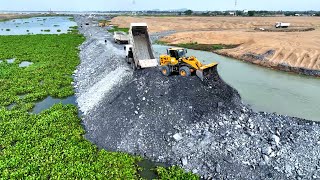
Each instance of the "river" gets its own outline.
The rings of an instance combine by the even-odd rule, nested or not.
[[[315,121],[320,121],[320,78],[311,77],[273,70],[219,55],[209,52],[194,50],[189,49],[188,54],[189,56],[193,55],[200,59],[203,63],[217,62],[219,63],[218,70],[219,74],[223,80],[239,92],[244,103],[250,105],[255,111],[276,112],[277,114],[293,116]],[[166,52],[167,46],[155,45],[153,47],[157,56]]]

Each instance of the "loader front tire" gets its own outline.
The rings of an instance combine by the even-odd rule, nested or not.
[[[170,76],[171,75],[171,71],[169,67],[170,66],[162,66],[161,69],[161,73],[165,76]]]
[[[179,74],[184,77],[186,77],[191,76],[191,72],[189,68],[190,67],[184,66],[182,66],[179,70]]]

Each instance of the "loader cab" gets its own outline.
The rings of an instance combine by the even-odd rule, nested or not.
[[[186,57],[187,50],[183,48],[170,48],[168,49],[167,50],[167,55],[169,55],[169,56],[177,59],[177,60],[183,57]]]

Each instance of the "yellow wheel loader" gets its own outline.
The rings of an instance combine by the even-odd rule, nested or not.
[[[216,73],[218,63],[213,63],[205,65],[202,64],[197,58],[193,56],[189,57],[186,57],[187,50],[183,48],[169,48],[166,55],[161,55],[160,58],[160,63],[162,75],[169,76],[173,73],[178,73],[182,76],[187,77],[185,76],[190,76],[193,74],[192,73],[196,72],[196,74],[202,81],[212,74]]]

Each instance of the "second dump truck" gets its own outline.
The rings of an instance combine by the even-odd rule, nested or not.
[[[131,66],[134,70],[142,68],[147,68],[154,67],[158,66],[158,62],[155,57],[154,54],[150,38],[148,31],[148,27],[146,23],[131,23],[129,33],[129,45],[125,46],[127,62],[131,64]]]

